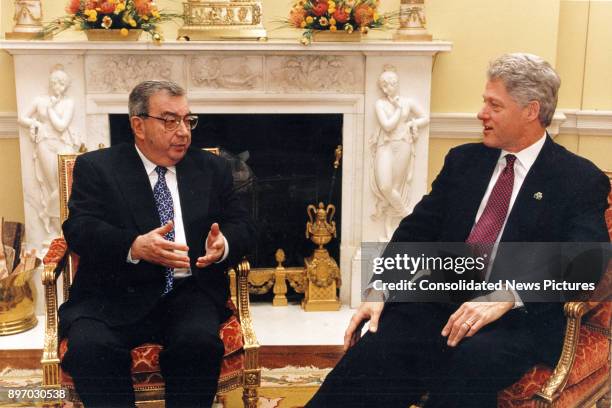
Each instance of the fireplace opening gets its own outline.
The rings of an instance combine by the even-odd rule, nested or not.
[[[304,266],[303,258],[311,255],[315,246],[305,236],[306,223],[308,219],[306,208],[310,203],[316,206],[318,202],[331,203],[336,207],[334,219],[338,236],[326,246],[331,256],[339,262],[339,249],[341,225],[341,166],[334,172],[335,149],[342,143],[343,116],[339,114],[199,114],[199,124],[192,132],[192,146],[200,148],[219,147],[221,155],[231,160],[234,173],[234,185],[253,217],[257,226],[255,248],[249,259],[253,267],[276,267],[275,253],[278,248],[282,248],[286,256],[285,266],[290,267]],[[127,114],[110,114],[110,126],[111,144],[133,141]]]

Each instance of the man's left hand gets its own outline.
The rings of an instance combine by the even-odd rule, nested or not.
[[[514,302],[465,302],[450,316],[448,321],[441,333],[443,337],[448,337],[447,342],[449,346],[454,347],[465,337],[470,337],[477,333],[481,328],[498,319],[514,307]]]
[[[225,239],[219,227],[218,223],[213,223],[206,240],[205,255],[197,259],[196,264],[197,268],[203,268],[220,260],[223,256],[225,252]]]

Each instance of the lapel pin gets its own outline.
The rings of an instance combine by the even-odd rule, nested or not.
[[[543,196],[544,195],[540,192],[536,192],[533,196],[536,200],[542,200]]]

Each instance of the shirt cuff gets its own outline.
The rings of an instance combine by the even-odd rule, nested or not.
[[[217,264],[222,262],[226,260],[228,256],[229,252],[229,245],[227,240],[225,236],[223,236],[224,242],[224,248],[225,248],[223,256],[216,262],[215,263]],[[210,248],[207,245],[205,249],[207,253]]]
[[[368,301],[368,296],[372,291],[376,290],[376,291],[381,293],[383,298],[382,301],[386,302],[390,295],[389,290],[385,289],[381,291],[375,289],[373,285],[374,285],[374,282],[372,282],[363,290],[362,295],[364,301]]]
[[[524,304],[521,299],[518,293],[514,289],[510,289],[513,295],[515,300],[513,309],[524,307]]]
[[[132,259],[131,254],[131,247],[128,252],[127,258],[126,260],[128,263],[137,264],[141,261],[140,260],[136,260]]]

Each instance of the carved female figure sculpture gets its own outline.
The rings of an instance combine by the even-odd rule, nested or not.
[[[384,95],[376,101],[375,110],[379,124],[379,128],[370,141],[373,163],[373,171],[370,184],[376,198],[376,209],[372,219],[384,219],[384,236],[380,240],[389,240],[399,220],[409,213],[409,196],[414,166],[415,152],[415,143],[418,137],[419,128],[428,124],[429,120],[413,100],[399,95],[399,78],[393,67],[386,66],[379,78],[378,84]]]
[[[74,133],[69,129],[74,113],[74,101],[65,95],[70,83],[70,79],[63,67],[58,65],[53,68],[49,78],[49,94],[36,97],[28,110],[18,119],[21,125],[29,128],[30,139],[33,144],[33,156],[35,177],[40,189],[38,214],[48,235],[49,233],[59,234],[59,206],[57,172],[57,153],[73,153],[78,150],[80,142]]]

